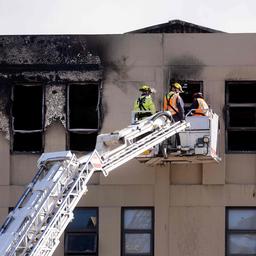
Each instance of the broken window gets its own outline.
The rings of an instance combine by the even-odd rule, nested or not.
[[[226,221],[227,219],[226,228],[226,255],[230,256],[233,255],[256,255],[256,248],[255,244],[256,240],[256,208],[235,208],[231,207],[226,209]]]
[[[255,96],[256,92],[256,81],[227,81],[226,84],[226,138],[227,152],[256,152],[256,100]]]
[[[20,84],[13,85],[12,96],[13,101],[12,106],[12,152],[41,152],[43,147],[43,116],[44,111],[43,102],[43,89],[42,85]]]
[[[201,81],[196,81],[184,80],[182,81],[177,81],[178,83],[180,83],[182,86],[184,93],[181,93],[180,95],[182,98],[184,102],[185,107],[184,105],[185,110],[186,114],[188,111],[190,106],[191,106],[193,99],[193,94],[197,92],[202,92],[203,94],[203,82]],[[171,80],[171,82],[176,82],[175,80]]]
[[[137,256],[142,255],[153,256],[154,254],[154,223],[153,208],[136,207],[132,208],[130,207],[122,208],[122,240],[121,247],[122,251],[121,255],[124,256],[132,255]]]
[[[72,222],[68,225],[65,231],[65,255],[83,255],[94,256],[98,255],[98,208],[75,208],[74,213],[74,218]]]
[[[67,99],[68,103],[68,112],[67,125],[69,133],[68,138],[68,145],[69,149],[77,151],[90,151],[94,150],[98,133],[100,126],[100,104],[101,100],[100,93],[100,83],[87,83],[85,84],[70,84],[68,87]]]

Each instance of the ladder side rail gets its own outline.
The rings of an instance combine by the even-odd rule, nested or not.
[[[139,147],[144,146],[145,142],[152,140],[153,138],[161,136],[161,134],[163,134],[171,130],[175,130],[175,128],[180,126],[180,123],[178,122],[174,124],[170,126],[171,125],[166,125],[163,127],[154,131],[146,136],[140,139],[119,152],[113,156],[109,158],[107,158],[105,162],[110,162],[120,158],[122,156],[126,156],[127,153]],[[146,151],[149,148],[145,148]]]
[[[10,253],[18,248],[19,246],[24,247],[24,242],[26,245],[28,240],[27,237],[27,233],[28,235],[30,229],[33,228],[33,224],[34,220],[36,220],[37,216],[37,212],[40,207],[42,204],[47,198],[47,196],[50,192],[50,190],[49,189],[44,191],[36,190],[33,191],[30,198],[22,208],[18,209],[17,210],[19,215],[20,210],[21,211],[26,211],[28,212],[23,220],[16,230],[11,244],[10,245],[5,251],[8,253]],[[16,218],[21,216],[19,216],[13,215],[16,217]],[[35,207],[37,204],[37,208]]]
[[[135,151],[129,155],[128,153],[126,157],[121,158],[118,160],[112,162],[111,165],[109,165],[104,168],[106,173],[108,173],[112,170],[123,164],[137,156],[145,151],[145,147],[146,149],[153,147],[153,146],[158,144],[170,137],[171,136],[164,136],[162,140],[157,139],[157,141],[151,142],[153,143],[148,142],[147,147],[143,146],[142,148],[139,148]],[[174,135],[175,133],[176,132],[172,133],[169,135]]]
[[[127,147],[132,146],[130,145],[135,143],[132,141],[138,137],[140,137],[144,134],[150,132],[152,134],[157,131],[161,129],[165,129],[165,127],[173,127],[177,126],[181,122],[175,122],[169,112],[168,111],[166,112],[159,112],[150,117],[148,117],[146,121],[144,120],[139,121],[138,124],[134,125],[133,129],[131,133],[133,134],[134,128],[136,132],[132,137],[128,132],[125,136],[122,137],[125,142],[125,147],[121,145],[115,149],[105,153],[102,153],[102,158],[104,159],[108,158],[108,161],[113,154],[114,156],[112,157],[118,157],[118,154],[121,154],[122,150],[126,153]],[[162,120],[161,123],[154,122],[158,120]],[[166,119],[162,119],[163,116]],[[143,124],[142,126],[140,125]]]
[[[134,149],[130,152],[125,154],[121,157],[103,166],[104,172],[108,173],[114,169],[134,158],[145,151],[146,150],[160,143],[179,132],[182,131],[188,127],[188,124],[184,122],[185,123],[181,123],[179,127],[175,127],[174,129],[167,129],[165,133],[159,132],[158,134],[159,136],[152,139],[149,135],[150,139],[148,142],[143,142],[139,147]]]
[[[45,164],[38,165],[38,170],[35,175],[31,183],[30,183],[25,191],[16,205],[14,210],[9,214],[5,223],[6,225],[0,234],[1,239],[6,243],[2,243],[1,254],[10,251],[12,247],[16,245],[20,239],[20,237],[25,231],[26,233],[27,228],[31,222],[35,211],[31,206],[35,205],[35,200],[37,200],[37,205],[40,201],[44,201],[46,194],[38,191],[33,191],[34,187],[44,179],[48,176],[52,174],[54,171],[53,165],[47,169]],[[7,242],[11,237],[11,241],[7,247],[6,246]],[[62,160],[67,159],[67,157],[62,157],[57,160]],[[24,215],[27,210],[28,214]],[[19,220],[23,217],[24,219]],[[12,234],[16,234],[13,236]],[[11,219],[11,221],[8,220]]]
[[[119,146],[116,148],[108,152],[104,153],[104,157],[110,157],[113,155],[114,155],[119,152],[123,149],[124,150],[131,144],[132,140],[144,134],[152,131],[153,127],[152,121],[151,123],[149,123],[145,126],[141,128],[136,125],[135,126],[131,128],[131,130],[130,134],[125,135],[125,136],[121,138],[124,139],[124,143]]]
[[[16,243],[16,245],[14,245],[10,248],[12,252],[19,250],[21,250],[24,246],[24,242],[28,248],[29,244],[33,243],[33,240],[29,239],[29,236],[31,236],[30,232],[34,233],[36,229],[38,230],[36,234],[38,234],[40,227],[43,227],[37,224],[37,222],[39,222],[43,223],[43,221],[38,221],[38,218],[42,218],[43,216],[44,221],[47,221],[47,218],[51,213],[59,199],[51,196],[52,192],[54,192],[60,188],[59,180],[66,175],[69,175],[69,171],[70,167],[74,160],[74,157],[73,159],[66,161],[68,162],[67,166],[65,166],[63,172],[62,170],[62,175],[59,176],[58,179],[53,185],[46,193],[42,193],[42,195],[35,204],[39,204],[37,208],[38,209],[33,208],[35,211],[34,215],[29,219],[31,220],[27,223],[27,227],[22,227],[22,228],[21,232],[17,234],[19,236],[19,240]],[[49,212],[46,213],[44,209],[47,208],[47,205],[52,205],[51,208],[48,208]],[[61,165],[60,165],[57,171],[62,167],[65,162]],[[61,188],[64,189],[65,187]],[[72,177],[69,178],[72,179]],[[32,237],[35,238],[35,236]],[[18,254],[21,255],[23,254]]]
[[[133,143],[132,140],[144,134],[149,132],[153,132],[155,129],[154,121],[155,121],[159,118],[165,117],[165,122],[169,124],[174,123],[174,121],[169,111],[161,111],[151,116],[137,122],[115,133],[115,132],[110,134],[118,137],[121,139],[125,139],[125,141],[124,145],[121,145],[114,149],[108,152],[102,154],[109,157],[124,148],[129,144]]]
[[[14,213],[16,209],[18,209],[27,198],[31,191],[32,191],[33,187],[41,175],[45,170],[45,166],[41,166],[36,173],[32,181],[27,187],[25,191],[23,193],[19,200],[16,204],[14,208],[9,214],[7,217],[7,218],[3,224],[0,229],[0,234],[2,234],[6,230],[8,226],[11,222],[13,218],[13,213]]]
[[[63,200],[63,202],[53,218],[47,227],[39,240],[36,245],[31,252],[29,256],[45,255],[49,256],[53,253],[59,242],[59,239],[67,226],[73,217],[73,211],[79,201],[83,195],[87,190],[87,184],[89,180],[95,171],[96,169],[92,168],[89,163],[81,169],[79,176]],[[67,218],[63,218],[64,215]]]

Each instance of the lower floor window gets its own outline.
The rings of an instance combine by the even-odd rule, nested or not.
[[[133,208],[130,207],[126,208],[122,208],[122,247],[121,245],[122,252],[122,256],[134,255],[135,256],[143,255],[148,256],[153,256],[153,252],[154,248],[153,244],[154,232],[154,219],[153,208]]]
[[[226,255],[230,256],[241,255],[245,256],[248,255],[256,255],[256,208],[235,208],[227,208],[227,215],[226,238]]]
[[[72,222],[67,226],[65,233],[65,255],[80,256],[98,256],[98,208],[76,208],[74,211],[74,218]]]

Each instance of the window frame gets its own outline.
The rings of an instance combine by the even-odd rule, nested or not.
[[[121,256],[143,256],[141,255],[150,256],[154,256],[154,243],[155,223],[155,218],[154,207],[122,207],[121,210]],[[151,217],[152,225],[151,229],[133,229],[125,230],[124,226],[125,222],[125,211],[128,210],[150,210],[151,212]],[[149,253],[129,254],[131,253],[127,254],[125,252],[125,234],[150,234],[150,240],[151,244],[150,253],[148,254]]]
[[[235,131],[233,132],[240,131],[246,131],[244,132],[255,131],[256,133],[256,126],[254,127],[248,127],[244,126],[236,127],[231,127],[230,124],[230,108],[235,107],[243,108],[248,107],[254,107],[256,110],[256,103],[229,103],[229,86],[230,84],[235,85],[236,83],[238,87],[239,83],[240,85],[244,84],[244,86],[247,84],[255,84],[256,87],[256,80],[241,80],[237,81],[231,80],[226,80],[225,83],[225,150],[226,154],[252,154],[256,153],[256,149],[254,150],[235,150],[229,149],[229,145],[228,136],[229,131]],[[255,113],[256,115],[256,111],[255,109]]]
[[[83,255],[92,256],[98,256],[99,250],[99,208],[97,207],[76,207],[75,209],[94,210],[96,211],[96,217],[97,221],[96,228],[95,230],[87,229],[78,229],[70,230],[68,231],[66,227],[64,238],[64,255],[67,256],[78,255],[85,256]],[[69,252],[68,249],[66,241],[69,234],[81,235],[86,234],[95,234],[96,236],[96,248],[95,253],[87,252],[77,252],[79,251]]]
[[[14,82],[11,89],[11,99],[10,120],[10,152],[16,154],[36,154],[41,153],[44,151],[45,143],[45,139],[44,135],[45,127],[44,128],[45,120],[45,88],[44,84],[36,82],[34,83],[28,82]],[[42,129],[28,130],[15,129],[14,124],[13,110],[14,104],[14,90],[16,86],[26,86],[28,87],[41,86],[42,96],[42,104],[41,109],[42,113],[41,128]],[[14,137],[15,133],[24,134],[38,133],[40,132],[41,133],[41,137],[42,145],[40,150],[34,150],[24,151],[14,150]]]
[[[256,212],[256,207],[252,206],[247,206],[243,207],[237,206],[233,206],[231,207],[226,207],[225,220],[226,225],[225,226],[225,256],[246,256],[246,254],[231,254],[229,252],[229,245],[228,240],[229,234],[249,234],[247,233],[255,234],[256,236],[256,228],[255,230],[249,229],[251,230],[241,229],[235,229],[229,230],[229,211],[232,210],[255,210]],[[255,254],[247,254],[249,256]]]
[[[70,133],[77,134],[85,134],[98,133],[101,127],[102,123],[102,81],[96,81],[98,82],[92,81],[85,81],[87,82],[78,83],[76,82],[72,83],[68,83],[66,86],[66,115],[67,113],[66,124],[67,131],[66,138],[66,149],[70,149]],[[70,128],[70,104],[69,106],[70,98],[70,88],[72,85],[79,86],[86,86],[86,84],[95,84],[96,87],[97,85],[98,91],[98,97],[96,111],[97,109],[98,127],[94,129],[92,128]],[[72,151],[76,152],[80,152],[82,151],[76,150],[72,150]]]

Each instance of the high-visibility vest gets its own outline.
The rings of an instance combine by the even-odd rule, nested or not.
[[[134,106],[134,111],[150,111],[152,115],[153,114],[156,112],[155,106],[151,96],[149,95],[144,95],[142,96],[141,96],[135,101]]]
[[[179,113],[179,111],[177,105],[177,100],[179,96],[178,94],[171,91],[170,93],[169,91],[169,93],[165,95],[164,100],[164,105],[163,110],[166,111],[170,111],[172,115],[174,115],[178,113]]]
[[[204,99],[201,98],[197,98],[198,106],[197,110],[196,108],[193,114],[195,116],[207,116],[209,113],[209,108],[207,104]]]

